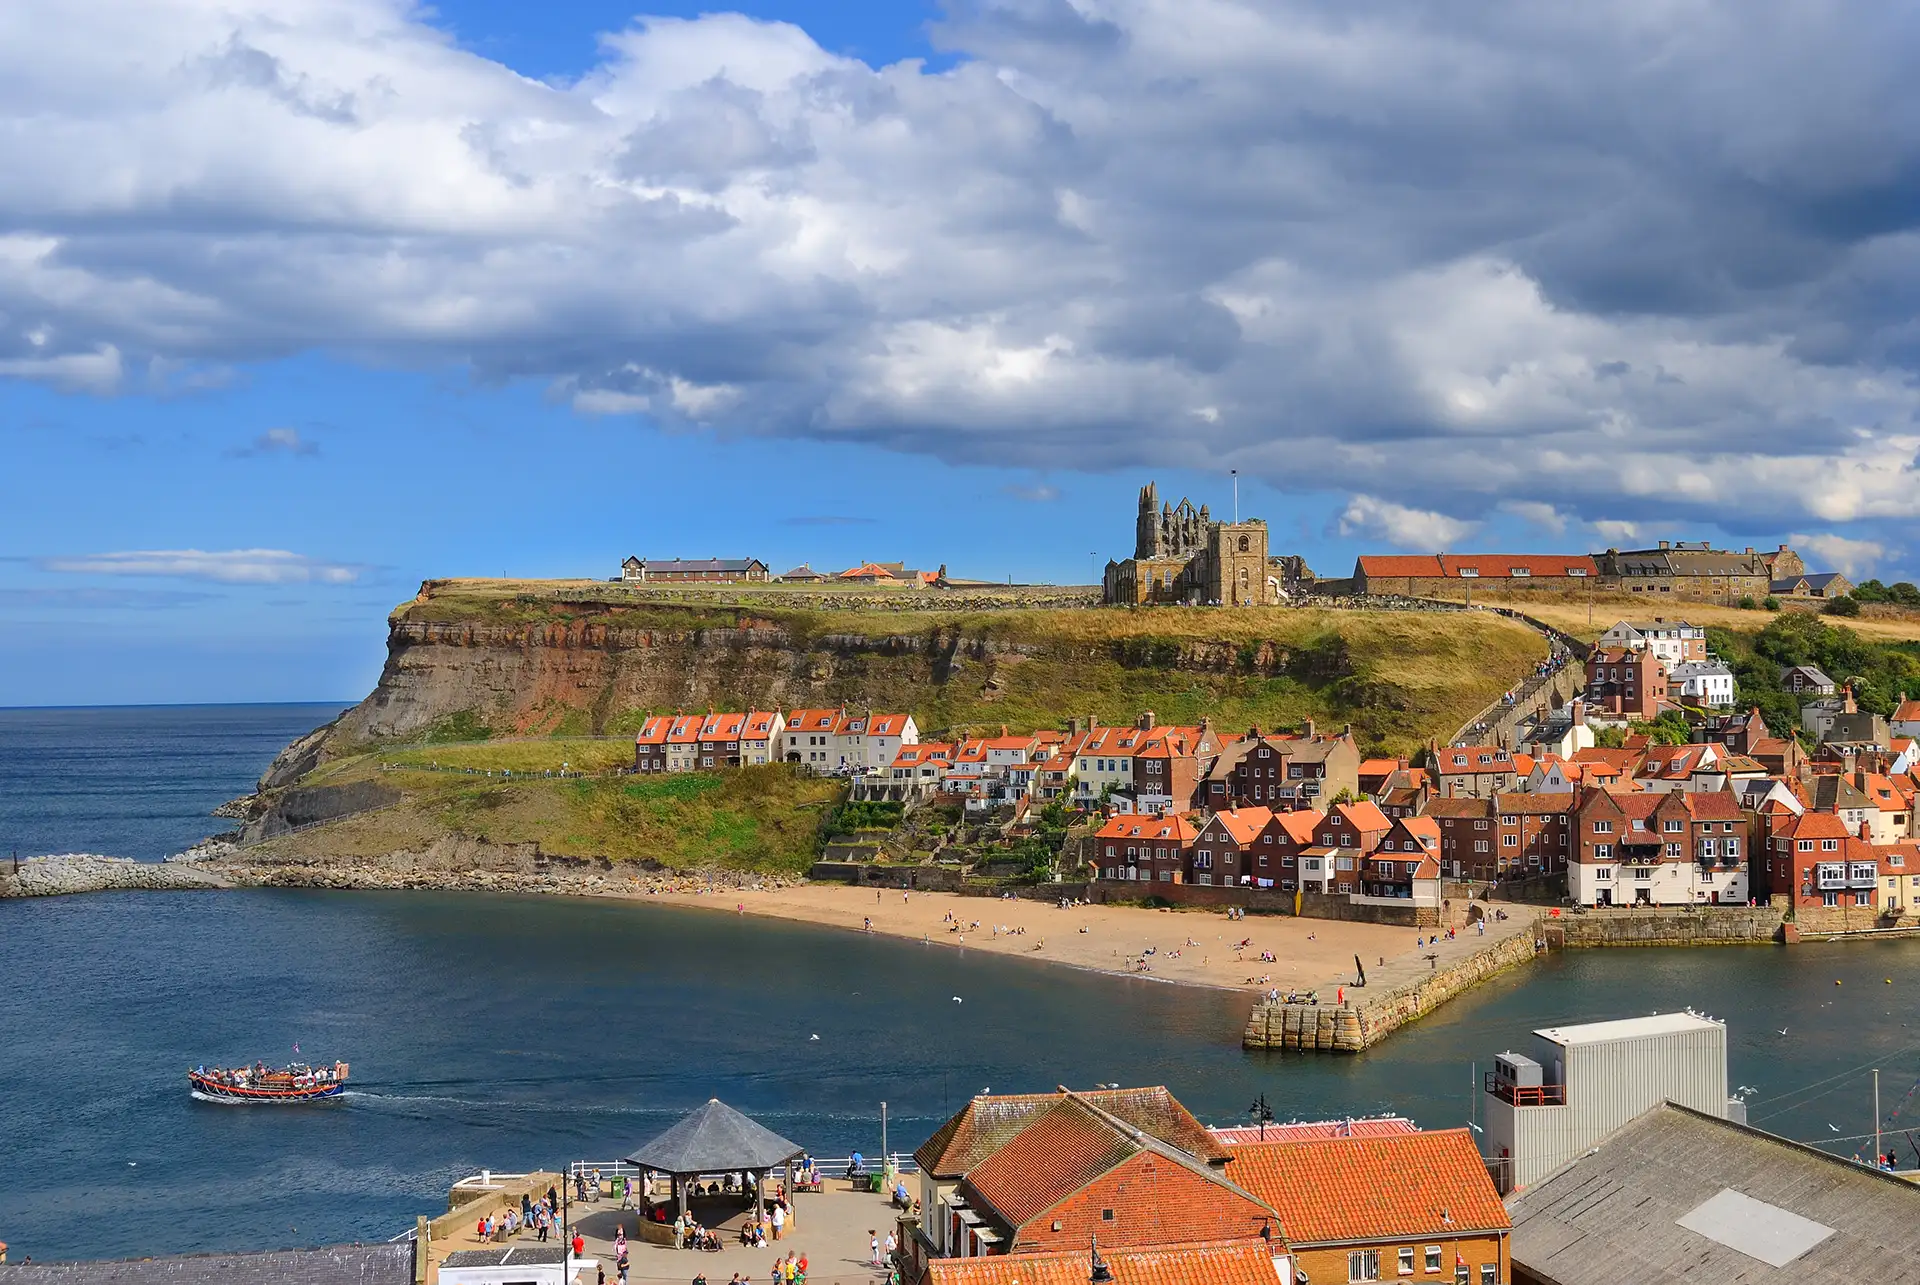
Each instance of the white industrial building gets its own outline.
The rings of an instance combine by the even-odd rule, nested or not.
[[[1503,1194],[1529,1187],[1653,1106],[1669,1101],[1715,1117],[1744,1121],[1744,1104],[1728,1095],[1725,1026],[1718,1021],[1688,1013],[1668,1014],[1537,1030],[1531,1055],[1503,1051],[1484,1080],[1485,1136],[1490,1167]]]

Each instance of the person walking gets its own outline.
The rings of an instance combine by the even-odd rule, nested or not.
[[[571,1246],[572,1256],[576,1258],[584,1257],[585,1243],[583,1235],[577,1230],[572,1239]]]
[[[869,1229],[870,1241],[870,1266],[877,1268],[882,1266],[880,1254],[880,1243],[875,1230]]]
[[[895,1233],[890,1230],[885,1239],[884,1245],[885,1259],[890,1262],[894,1257],[897,1244]]]
[[[785,1229],[786,1217],[784,1206],[777,1199],[773,1204],[771,1214],[773,1240],[778,1241],[783,1238]]]

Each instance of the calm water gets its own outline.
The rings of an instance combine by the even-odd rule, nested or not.
[[[0,855],[79,851],[157,861],[233,825],[207,815],[214,806],[248,791],[274,755],[294,738],[330,720],[346,706],[340,704],[110,707],[71,709],[0,709]]]
[[[1471,1067],[1545,1023],[1621,1016],[1690,1004],[1730,1021],[1733,1080],[1756,1088],[1755,1121],[1850,1154],[1872,1122],[1868,1067],[1881,1066],[1884,1114],[1920,1118],[1920,943],[1708,951],[1577,952],[1500,979],[1361,1058],[1246,1054],[1236,1046],[1245,1002],[1233,996],[1092,975],[855,934],[642,905],[431,894],[262,893],[113,895],[0,904],[0,1211],[0,1238],[40,1259],[381,1238],[442,1207],[448,1182],[485,1166],[502,1170],[624,1153],[709,1096],[719,1096],[822,1154],[880,1150],[879,1102],[888,1101],[893,1148],[911,1149],[967,1094],[1106,1082],[1167,1083],[1205,1119],[1235,1123],[1259,1092],[1298,1117],[1401,1110],[1434,1127],[1466,1121]],[[216,1107],[187,1099],[180,1072],[193,1063],[285,1057],[297,1040],[305,1057],[352,1061],[356,1095],[320,1109],[268,1111]],[[24,815],[33,785],[8,780],[0,826],[46,834],[45,848],[83,847],[109,823],[70,793],[60,820]],[[203,773],[206,807],[242,789],[278,744],[246,763],[208,730],[209,711],[187,711],[219,767]],[[98,736],[90,711],[75,713],[75,739]],[[241,737],[257,735],[256,711],[235,711]],[[98,813],[126,817],[124,803],[102,797]],[[198,804],[169,794],[170,818]]]

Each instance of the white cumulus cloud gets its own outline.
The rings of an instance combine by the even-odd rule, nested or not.
[[[1833,569],[1842,572],[1851,579],[1857,580],[1869,574],[1890,552],[1885,545],[1875,541],[1849,538],[1827,533],[1791,534],[1789,542],[1810,555],[1811,570]]]
[[[1361,20],[1335,0],[952,0],[934,32],[952,63],[876,66],[824,50],[800,28],[727,14],[642,20],[604,35],[600,62],[572,82],[536,82],[459,45],[410,0],[14,0],[0,21],[0,376],[95,392],[148,387],[159,371],[219,371],[309,350],[538,382],[584,414],[637,415],[734,434],[786,434],[1018,467],[1236,467],[1276,488],[1358,494],[1411,512],[1513,512],[1581,524],[1846,527],[1842,537],[1901,546],[1920,517],[1920,393],[1910,300],[1920,283],[1919,118],[1908,109],[1920,24],[1906,7],[1725,0],[1689,3],[1377,0]]]
[[[1441,513],[1416,509],[1364,495],[1353,497],[1338,519],[1340,534],[1382,539],[1401,548],[1437,552],[1456,545],[1477,529],[1477,524],[1458,520]]]

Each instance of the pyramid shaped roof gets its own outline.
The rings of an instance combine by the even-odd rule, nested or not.
[[[711,1100],[629,1155],[626,1161],[655,1171],[672,1174],[694,1174],[769,1169],[804,1154],[804,1149],[752,1120],[716,1099]]]

